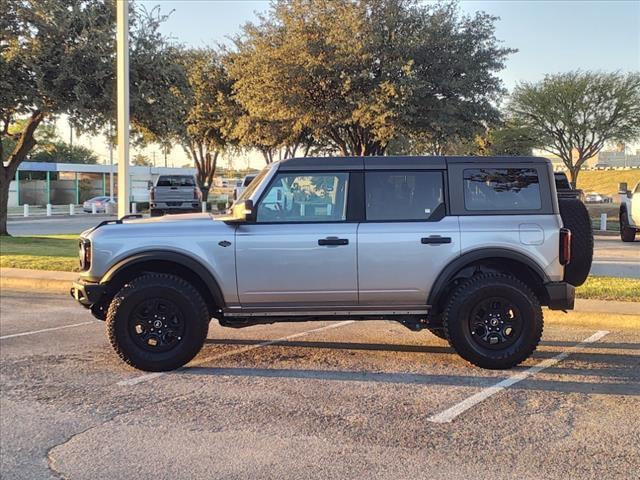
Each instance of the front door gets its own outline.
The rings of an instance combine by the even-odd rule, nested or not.
[[[445,204],[442,172],[425,170],[419,171],[387,171],[365,171],[366,221],[360,224],[358,232],[358,255],[359,299],[360,305],[395,305],[418,306],[425,305],[432,285],[443,268],[460,253],[460,233],[458,217],[445,216]]]
[[[236,232],[236,262],[239,300],[243,308],[260,306],[303,307],[357,304],[357,223],[347,223],[347,197],[349,186],[349,172],[334,172],[302,173],[284,172],[276,175],[256,205],[257,218],[255,223],[239,225]]]

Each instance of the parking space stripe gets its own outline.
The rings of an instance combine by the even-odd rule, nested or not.
[[[77,327],[90,324],[97,323],[97,321],[86,321],[88,322],[83,322],[75,324],[66,325],[62,326],[43,329],[8,335],[0,336],[0,340],[37,334],[47,332],[69,328]]]
[[[523,380],[538,373],[543,370],[557,364],[572,354],[583,349],[589,344],[596,342],[601,339],[609,333],[609,331],[597,331],[592,335],[572,347],[549,359],[543,361],[538,364],[501,381],[500,382],[477,393],[444,411],[430,417],[426,420],[433,423],[450,423],[459,415],[490,397]]]
[[[300,337],[319,332],[341,327],[356,322],[353,320],[349,320],[340,322],[298,333],[253,345],[207,357],[193,361],[187,366],[177,370],[179,371],[203,364],[215,360],[243,353],[266,346],[272,345]],[[154,372],[118,382],[117,385],[122,386],[130,386],[152,380],[171,372]]]

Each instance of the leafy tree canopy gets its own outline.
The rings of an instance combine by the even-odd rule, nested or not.
[[[473,17],[462,16],[455,4],[424,5],[414,0],[278,0],[258,23],[245,25],[243,34],[235,40],[235,51],[231,53],[229,65],[237,99],[255,122],[278,122],[285,124],[294,135],[306,131],[344,155],[367,155],[384,153],[390,141],[401,135],[430,134],[443,129],[450,134],[465,133],[499,117],[495,105],[503,91],[496,73],[504,67],[504,60],[513,50],[501,47],[493,34],[496,18],[479,12]]]
[[[571,182],[575,186],[580,169],[588,159],[598,154],[607,143],[632,141],[640,138],[640,73],[610,73],[573,71],[566,73],[546,76],[542,81],[535,83],[523,82],[515,88],[508,107],[510,115],[516,122],[531,129],[537,141],[536,146],[561,158],[569,172]]]
[[[7,162],[0,165],[0,234],[6,234],[6,216],[9,183],[19,165],[36,146],[36,130],[44,120],[58,114],[68,114],[76,130],[95,133],[103,128],[107,122],[115,118],[116,102],[115,87],[115,0],[3,0],[0,21],[0,135],[3,140],[0,155]],[[184,81],[182,70],[173,60],[176,52],[159,33],[158,28],[164,18],[157,9],[149,11],[132,9],[130,32],[130,101],[132,127],[144,134],[162,135],[170,122],[166,119],[172,113],[173,88]],[[19,120],[24,120],[23,128],[15,128]],[[12,148],[10,152],[4,153],[5,144]]]

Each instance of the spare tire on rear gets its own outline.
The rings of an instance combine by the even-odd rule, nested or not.
[[[571,259],[569,264],[565,266],[564,280],[569,283],[575,286],[580,286],[585,282],[589,274],[592,262],[594,243],[592,226],[590,217],[587,209],[581,201],[576,199],[559,199],[559,207],[564,227],[570,229],[571,233]]]

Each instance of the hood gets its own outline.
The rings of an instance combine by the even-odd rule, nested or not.
[[[80,237],[96,239],[98,237],[127,237],[132,236],[137,237],[168,236],[178,236],[189,235],[205,228],[208,230],[218,228],[226,229],[228,227],[225,223],[215,219],[212,214],[204,213],[191,213],[187,214],[166,215],[161,217],[145,218],[137,218],[127,219],[120,223],[115,222],[97,226],[83,232]]]

